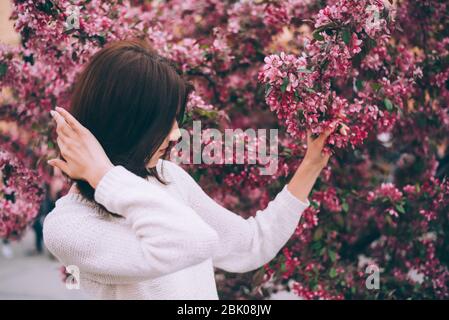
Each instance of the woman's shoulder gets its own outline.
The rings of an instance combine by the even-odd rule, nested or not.
[[[163,170],[167,169],[170,171],[176,172],[179,173],[183,173],[188,174],[182,167],[175,162],[170,160],[163,159],[159,159],[158,162],[157,167],[158,165],[158,169]]]
[[[45,219],[44,224],[49,221],[54,220],[62,221],[65,223],[76,224],[91,223],[92,220],[106,220],[111,217],[105,209],[96,203],[85,198],[81,194],[75,193],[68,193],[56,200],[54,208],[48,213]]]
[[[159,160],[158,164],[161,170],[159,171],[162,175],[169,183],[174,185],[175,189],[179,192],[183,199],[189,204],[191,203],[192,199],[196,197],[198,193],[200,187],[191,175],[183,168],[175,162],[168,160]],[[170,188],[169,186],[166,187]]]
[[[163,175],[166,170],[172,178],[176,180],[182,179],[180,180],[184,181],[192,179],[193,179],[187,171],[178,164],[177,163],[170,160],[166,160],[160,159],[158,163],[158,168],[159,172]]]
[[[127,220],[120,216],[114,216],[94,202],[88,200],[79,194],[68,193],[57,200],[54,207],[46,216],[44,220],[43,227],[44,241],[48,247],[55,243],[60,243],[63,241],[78,241],[82,237],[89,239],[95,239],[104,235],[105,232],[121,232],[127,229]]]

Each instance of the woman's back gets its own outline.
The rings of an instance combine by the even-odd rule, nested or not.
[[[126,171],[120,167],[115,167],[101,182],[97,188],[95,196],[106,207],[114,209],[120,207],[120,215],[112,215],[93,202],[87,200],[80,194],[70,193],[57,200],[55,208],[49,213],[44,223],[44,240],[49,250],[66,266],[71,266],[79,270],[80,287],[97,298],[108,299],[218,299],[215,283],[212,261],[212,252],[218,240],[216,232],[201,220],[198,215],[182,202],[182,198],[174,184],[163,185],[151,178],[146,181]],[[148,193],[143,201],[141,196],[129,196],[137,193],[143,194]],[[127,189],[129,183],[134,184],[131,191]],[[136,191],[143,183],[145,188]],[[164,167],[164,176],[169,173]]]

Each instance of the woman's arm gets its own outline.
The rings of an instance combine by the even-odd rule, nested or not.
[[[299,167],[296,171],[289,184],[288,189],[294,196],[303,201],[307,198],[321,171],[328,163],[331,154],[322,152],[326,140],[335,128],[336,123],[333,123],[330,129],[327,130],[316,139],[312,139],[311,132],[307,130],[307,151],[305,156]],[[346,125],[342,124],[340,131],[342,134],[346,135],[349,129]]]
[[[219,245],[214,255],[214,265],[219,268],[231,272],[247,272],[258,268],[273,259],[293,234],[303,212],[311,204],[307,198],[321,170],[328,163],[329,155],[321,153],[325,140],[331,132],[327,131],[314,141],[308,132],[308,150],[304,159],[291,180],[265,209],[256,211],[255,216],[245,219],[220,205],[210,198],[187,172],[177,165],[169,161],[165,161],[175,174],[175,179],[180,182],[180,191],[183,192],[189,205],[210,225],[216,230],[219,236]]]
[[[231,272],[246,272],[257,269],[274,258],[295,231],[302,213],[310,204],[309,200],[301,201],[290,192],[286,186],[264,210],[258,210],[255,216],[245,219],[220,205],[207,195],[191,176],[179,166],[168,161],[164,161],[174,174],[173,178],[183,192],[187,202],[205,222],[215,229],[219,237],[219,244],[213,256],[213,262],[215,267]]]

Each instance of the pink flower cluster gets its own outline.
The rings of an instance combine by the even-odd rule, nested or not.
[[[315,134],[319,134],[329,128],[334,130],[337,123],[349,123],[352,132],[335,130],[328,141],[329,145],[341,148],[349,144],[353,146],[359,145],[365,138],[374,121],[382,115],[373,103],[362,96],[358,96],[337,94],[336,90],[339,82],[355,79],[358,71],[353,65],[353,60],[355,56],[361,53],[363,44],[368,49],[368,42],[377,42],[381,46],[386,43],[385,34],[389,33],[386,17],[381,14],[387,9],[381,0],[365,1],[341,0],[319,11],[315,18],[315,25],[314,40],[309,42],[304,48],[300,56],[283,53],[270,55],[265,58],[265,64],[259,75],[259,80],[266,85],[266,101],[272,111],[276,112],[279,120],[285,125],[287,132],[297,137],[304,137],[305,130],[309,129]]]
[[[43,195],[43,191],[39,183],[37,173],[32,170],[25,168],[23,163],[11,153],[7,151],[0,151],[0,239],[18,239],[26,229],[34,220],[39,210],[39,205]]]
[[[374,201],[374,200],[387,198],[391,201],[393,202],[397,202],[401,200],[403,196],[402,192],[395,187],[394,184],[390,183],[382,183],[376,190],[372,191],[371,190],[368,194],[367,200],[370,201]]]
[[[328,165],[322,172],[310,195],[311,206],[305,210],[293,236],[276,258],[259,270],[256,278],[271,279],[268,289],[290,286],[289,290],[306,299],[390,299],[449,298],[448,269],[444,253],[449,250],[447,235],[449,203],[448,163],[449,109],[449,38],[448,3],[439,0],[401,1],[357,0],[320,1],[316,0],[262,1],[182,0],[162,1],[48,0],[29,1],[15,0],[12,18],[22,40],[18,47],[0,46],[0,86],[11,92],[9,99],[0,98],[0,129],[4,120],[15,124],[26,138],[19,150],[9,142],[16,132],[0,131],[0,147],[3,157],[2,175],[11,164],[21,178],[8,179],[7,193],[0,192],[0,213],[1,237],[13,237],[32,221],[40,200],[33,178],[49,179],[44,159],[54,154],[54,128],[47,112],[57,105],[66,106],[77,74],[92,55],[110,41],[134,37],[147,38],[160,54],[173,60],[197,88],[189,98],[186,129],[192,130],[190,120],[201,120],[203,128],[280,128],[278,170],[272,175],[260,175],[257,164],[213,165],[193,165],[188,168],[194,177],[216,201],[247,218],[265,206],[289,180],[306,152],[305,133],[308,128],[315,134],[336,126],[325,147],[335,152]],[[220,273],[219,291],[225,299],[262,298],[250,288],[258,285],[252,276]],[[367,290],[364,259],[382,267],[382,284],[380,290]],[[66,21],[78,7],[79,28],[68,28]],[[23,217],[21,207],[30,205],[29,215]],[[26,200],[12,202],[12,193]],[[345,123],[350,130],[342,130],[338,123]]]

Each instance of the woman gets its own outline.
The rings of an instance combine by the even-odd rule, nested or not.
[[[79,269],[80,285],[96,298],[109,299],[218,299],[214,275],[214,267],[231,272],[246,272],[257,269],[274,258],[294,232],[302,213],[310,204],[307,198],[318,175],[329,159],[329,155],[320,153],[330,130],[313,140],[309,133],[307,154],[292,179],[266,208],[257,212],[256,216],[245,219],[219,205],[206,194],[189,174],[176,164],[162,159],[170,143],[179,139],[178,120],[182,116],[191,87],[166,60],[160,57],[144,43],[136,41],[121,41],[108,46],[97,53],[79,76],[73,95],[71,113],[59,108],[51,112],[57,124],[58,143],[63,159],[52,159],[48,163],[60,169],[75,182],[67,195],[57,200],[55,209],[47,216],[44,225],[44,240],[49,250],[66,266],[72,265]]]

